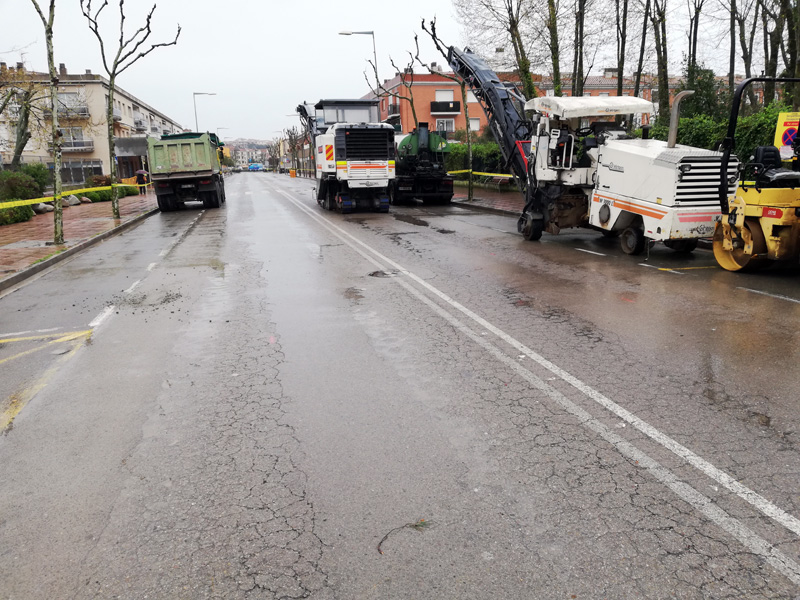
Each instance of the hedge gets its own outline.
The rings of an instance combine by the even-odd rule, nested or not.
[[[28,206],[20,206],[3,209],[0,209],[0,226],[29,221],[35,214],[31,206],[27,205]]]

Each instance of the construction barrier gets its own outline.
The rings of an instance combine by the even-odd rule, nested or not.
[[[471,173],[478,176],[499,177],[513,178],[515,176],[508,174],[503,174],[480,172],[476,172],[469,170],[460,170],[458,171],[450,171],[446,174],[450,175],[467,173]]]
[[[153,184],[120,183],[107,186],[77,189],[78,190],[68,190],[61,193],[60,198],[63,198],[67,196],[96,191],[110,190],[114,187],[146,187]],[[50,202],[54,201],[55,197],[52,196],[33,199],[0,202],[0,209]]]

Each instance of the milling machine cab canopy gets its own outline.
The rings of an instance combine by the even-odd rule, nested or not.
[[[380,118],[377,99],[330,99],[319,101],[314,107],[316,111],[316,124],[318,133],[323,133],[334,124],[340,123],[361,124],[380,123]]]
[[[524,107],[526,111],[534,111],[563,120],[567,120],[597,116],[612,116],[630,114],[651,114],[655,111],[653,103],[641,98],[633,97],[550,97],[538,97],[527,101]]]

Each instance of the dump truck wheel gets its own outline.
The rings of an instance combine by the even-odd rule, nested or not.
[[[723,244],[724,237],[722,224],[717,222],[713,238],[713,252],[718,263],[723,269],[734,272],[739,271],[753,271],[762,268],[768,263],[768,259],[764,257],[767,251],[764,234],[758,221],[747,219],[744,225],[750,232],[753,239],[753,253],[749,255],[744,253],[742,248],[734,248],[729,251],[724,249]]]
[[[177,202],[175,197],[172,193],[168,195],[157,196],[157,202],[159,209],[163,212],[168,212],[177,210]]]
[[[211,192],[205,192],[203,202],[205,208],[220,208],[220,199],[218,194],[215,190]]]
[[[643,231],[638,226],[632,226],[623,230],[620,236],[620,243],[622,251],[628,255],[636,255],[641,254],[645,247],[646,242]]]
[[[689,239],[667,240],[663,241],[665,246],[679,253],[691,253],[698,247],[698,239]]]

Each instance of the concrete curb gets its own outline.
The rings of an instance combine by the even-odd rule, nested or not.
[[[101,233],[91,238],[87,239],[64,251],[0,280],[0,292],[4,291],[41,272],[51,267],[67,258],[84,250],[106,239],[122,232],[132,226],[159,212],[159,208],[153,208],[111,229]]]

